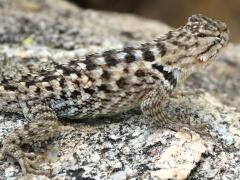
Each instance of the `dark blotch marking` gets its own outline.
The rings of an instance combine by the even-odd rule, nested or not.
[[[23,75],[21,76],[21,80],[20,81],[24,82],[28,81],[30,76],[32,75],[29,74],[27,75]]]
[[[171,39],[173,36],[173,32],[171,31],[170,30],[167,34],[167,39]]]
[[[92,95],[96,92],[92,89],[87,88],[83,90],[85,91],[85,92],[91,95]]]
[[[103,84],[97,88],[101,91],[104,91],[106,93],[110,93],[112,91],[108,89],[107,85]]]
[[[114,66],[118,64],[117,60],[115,58],[111,57],[105,57],[105,60],[108,66]]]
[[[135,61],[136,59],[136,57],[132,54],[127,54],[125,57],[127,63],[130,63]]]
[[[124,73],[128,74],[129,72],[128,68],[124,68],[124,71],[123,69]]]
[[[176,46],[181,46],[181,43],[178,41],[172,41],[171,43]]]
[[[125,47],[123,51],[124,52],[128,54],[125,56],[125,58],[127,63],[131,63],[137,60],[134,54],[133,55],[133,51],[136,49],[132,47]]]
[[[145,72],[142,70],[140,69],[136,71],[135,74],[137,77],[141,77],[145,76]]]
[[[133,47],[124,47],[123,52],[128,53],[130,53],[134,50],[136,49]]]
[[[42,79],[42,82],[48,82],[57,78],[57,76],[53,76],[50,75],[46,76]]]
[[[78,86],[80,85],[80,82],[78,80],[75,80],[71,82]]]
[[[97,65],[93,62],[93,58],[94,59],[98,56],[94,55],[87,55],[86,58],[86,60],[82,62],[85,64],[86,64],[87,71],[88,70],[92,70],[96,69]]]
[[[41,90],[38,86],[35,91],[35,93],[40,94],[41,92]]]
[[[127,85],[127,83],[125,79],[124,78],[120,78],[120,79],[116,81],[117,86],[120,88],[122,88]]]
[[[71,96],[69,96],[73,99],[77,98],[77,96],[81,95],[80,91],[74,90],[76,91],[71,92]]]
[[[9,82],[9,80],[7,79],[3,79],[1,82],[1,84],[8,84]]]
[[[165,65],[170,65],[170,66],[176,62],[174,61],[169,61],[165,63],[167,64]]]
[[[147,42],[147,44],[143,44],[141,49],[143,53],[143,59],[146,61],[153,62],[155,59],[153,52],[150,51],[150,46]]]
[[[215,35],[211,34],[198,33],[197,36],[198,37],[203,37],[201,38],[210,37],[217,37]]]
[[[29,128],[29,124],[25,124],[23,127],[24,131],[28,131],[30,127]]]
[[[103,54],[104,57],[107,65],[110,66],[114,66],[118,64],[118,61],[115,56],[116,52],[116,50],[112,50],[108,51],[105,51]]]
[[[61,91],[61,93],[60,98],[66,101],[70,100],[69,99],[65,91]]]
[[[54,90],[52,86],[48,86],[44,88],[48,91],[53,91]]]
[[[198,47],[199,46],[199,42],[195,42],[193,45],[193,46]]]
[[[60,85],[63,89],[64,87],[64,82],[65,82],[64,78],[61,78],[59,82]]]
[[[56,64],[56,69],[60,69],[63,70],[63,75],[66,75],[67,76],[71,74],[71,73],[75,73],[75,70],[69,67],[68,67],[65,65]]]
[[[164,71],[163,66],[158,64],[153,64],[152,66],[153,68],[158,70],[159,72],[164,73],[167,71]]]
[[[156,42],[158,43],[156,45],[159,50],[162,57],[166,54],[167,50],[167,49],[164,43],[160,42]]]
[[[29,130],[27,131],[29,136],[34,136],[36,134],[31,130],[32,131]]]
[[[4,89],[8,91],[16,91],[18,88],[16,86],[8,84],[3,84]]]
[[[163,66],[158,64],[153,64],[152,66],[153,68],[158,70],[159,72],[163,74],[165,80],[168,80],[170,84],[172,84],[175,88],[177,81],[176,83],[176,79],[174,77],[173,72],[171,72],[165,71]]]
[[[20,134],[18,137],[20,141],[23,141],[23,138]]]
[[[35,85],[36,81],[34,80],[27,80],[25,83],[27,87],[29,87],[33,85]]]
[[[104,70],[103,69],[103,73],[101,77],[106,80],[109,80],[110,79],[110,75],[108,71]]]

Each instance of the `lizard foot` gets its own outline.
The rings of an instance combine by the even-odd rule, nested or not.
[[[29,173],[36,174],[46,175],[51,173],[42,170],[39,167],[38,162],[40,162],[38,156],[33,153],[27,153],[22,150],[23,145],[31,145],[35,142],[42,142],[51,138],[60,133],[59,128],[58,119],[55,113],[52,109],[47,106],[40,104],[36,104],[29,110],[29,114],[24,115],[28,118],[32,120],[22,128],[17,129],[12,132],[4,139],[2,151],[2,157],[9,156],[15,159],[19,164],[22,170],[23,176]]]
[[[4,159],[4,157],[9,156],[15,159],[19,164],[21,168],[23,175],[27,175],[28,173],[46,175],[50,173],[40,169],[38,165],[39,157],[33,153],[26,153],[21,150],[19,146],[13,144],[9,145],[10,144],[5,144],[3,147],[3,148],[0,155],[0,159]]]
[[[183,97],[186,96],[197,95],[197,96],[201,95],[205,93],[203,89],[195,89],[197,90],[186,91],[188,90],[184,91],[173,91],[170,95],[170,97],[175,98]]]
[[[197,133],[201,135],[202,136],[212,137],[208,131],[208,127],[207,123],[199,124],[195,125],[185,124],[179,123],[175,123],[173,124],[169,125],[171,124],[166,125],[166,129],[167,128],[174,131],[181,131],[184,127],[184,129],[188,128],[188,129]]]

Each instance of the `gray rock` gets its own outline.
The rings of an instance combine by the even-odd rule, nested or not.
[[[35,175],[28,175],[28,179],[160,179],[237,179],[240,175],[240,125],[239,121],[240,117],[240,45],[230,44],[212,65],[206,71],[192,75],[186,83],[185,89],[194,89],[201,88],[205,91],[201,94],[182,97],[175,101],[174,106],[168,105],[166,109],[177,121],[179,117],[195,123],[207,123],[210,137],[202,135],[183,127],[179,132],[160,128],[157,122],[145,119],[141,115],[138,110],[122,114],[118,117],[106,118],[81,122],[72,122],[62,121],[62,134],[49,142],[34,144],[33,148],[42,157],[39,166],[44,169],[52,171],[50,177]],[[51,0],[36,1],[24,0],[0,0],[0,65],[9,75],[13,76],[17,73],[27,73],[26,64],[30,66],[37,71],[43,68],[51,68],[51,61],[55,60],[63,62],[75,57],[79,57],[92,52],[99,52],[113,48],[118,48],[155,38],[169,30],[168,26],[163,23],[126,14],[111,13],[80,9],[62,0],[55,1]],[[4,139],[6,135],[14,129],[22,126],[28,122],[16,114],[6,114],[0,113],[0,140]],[[4,179],[23,179],[19,166],[10,159],[6,159],[0,162],[0,176]],[[183,111],[191,111],[192,117],[181,117]],[[187,104],[192,104],[192,109],[188,108]]]

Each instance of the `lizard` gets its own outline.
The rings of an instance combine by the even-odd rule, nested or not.
[[[160,126],[165,127],[174,122],[163,111],[162,106],[186,79],[194,72],[201,71],[211,64],[219,52],[227,43],[229,39],[229,31],[225,23],[218,20],[213,19],[201,14],[197,14],[189,17],[186,24],[161,36],[155,40],[131,47],[125,47],[121,49],[116,49],[108,50],[102,53],[89,54],[83,57],[77,58],[65,63],[61,63],[53,62],[53,68],[42,70],[36,73],[31,73],[14,78],[4,77],[0,83],[0,112],[15,112],[24,116],[29,122],[21,128],[15,130],[7,135],[3,142],[3,146],[1,150],[1,158],[8,156],[13,157],[19,164],[23,174],[40,172],[37,167],[34,158],[36,157],[35,153],[24,152],[21,147],[25,144],[31,144],[38,141],[45,141],[59,133],[59,119],[91,119],[104,116],[111,116],[134,108],[139,106],[145,118],[150,118],[159,122]]]

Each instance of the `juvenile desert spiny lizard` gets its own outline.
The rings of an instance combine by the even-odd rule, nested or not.
[[[225,23],[211,19],[205,16],[198,14],[190,17],[186,25],[172,31],[153,41],[134,47],[127,47],[120,50],[111,50],[98,54],[94,54],[88,55],[79,59],[75,59],[65,64],[54,63],[54,68],[42,71],[38,73],[25,76],[16,77],[16,79],[3,78],[0,84],[0,112],[15,111],[23,115],[31,122],[22,128],[15,130],[7,136],[3,143],[2,153],[3,157],[7,155],[11,156],[18,161],[24,174],[28,172],[35,173],[39,171],[33,167],[32,154],[23,152],[20,147],[24,144],[30,144],[36,141],[44,141],[55,135],[59,130],[58,123],[58,119],[71,119],[94,118],[98,116],[108,116],[140,106],[143,113],[146,117],[158,120],[162,126],[172,121],[166,117],[161,109],[161,104],[166,101],[175,88],[180,84],[192,73],[201,70],[210,64],[221,48],[227,44],[229,36]]]

